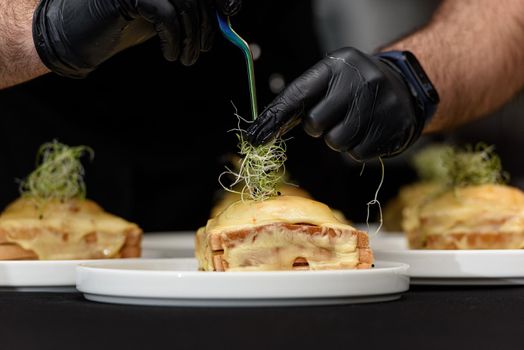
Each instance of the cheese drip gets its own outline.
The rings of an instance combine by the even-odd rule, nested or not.
[[[130,230],[138,230],[137,226],[106,212],[94,202],[87,200],[50,201],[41,206],[37,206],[30,198],[20,198],[5,209],[0,218],[0,239],[4,239],[6,242],[15,243],[28,250],[34,251],[41,260],[108,258],[116,257],[126,240],[126,233]]]

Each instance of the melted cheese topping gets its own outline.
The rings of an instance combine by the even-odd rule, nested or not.
[[[8,242],[16,243],[25,249],[32,250],[43,260],[69,259],[109,258],[117,256],[126,239],[126,230],[139,230],[138,226],[106,212],[94,202],[87,200],[71,200],[63,203],[59,201],[51,201],[39,208],[31,199],[20,198],[9,206],[0,216],[0,231]]]
[[[460,188],[446,192],[423,205],[419,212],[420,228],[424,235],[438,235],[454,233],[513,233],[524,232],[524,195],[522,191],[508,186],[491,185],[472,186]]]
[[[241,195],[236,192],[225,192],[222,199],[213,207],[211,213],[211,217],[215,217],[223,211],[232,204],[236,202],[241,201]],[[278,190],[282,195],[291,196],[295,196],[307,198],[311,198],[310,194],[299,187],[285,184],[281,184],[278,188]],[[240,191],[243,189],[240,187],[234,189]]]
[[[319,226],[321,225],[333,227],[352,227],[344,224],[339,221],[328,206],[322,203],[306,198],[294,196],[279,196],[275,198],[263,201],[240,201],[232,204],[218,216],[209,220],[205,230],[209,234],[226,230],[240,229],[274,223],[286,223],[290,224],[305,223]]]

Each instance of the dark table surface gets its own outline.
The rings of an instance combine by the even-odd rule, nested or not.
[[[383,303],[320,307],[268,308],[182,308],[130,306],[93,303],[85,300],[80,294],[0,292],[0,350],[21,349],[222,349],[407,349],[524,349],[524,287],[413,287],[405,294],[401,300]]]

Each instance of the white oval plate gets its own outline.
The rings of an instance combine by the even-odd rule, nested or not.
[[[27,291],[58,292],[76,292],[75,286],[76,272],[77,264],[89,262],[93,260],[61,260],[45,261],[31,260],[29,261],[0,261],[0,290]]]
[[[27,261],[0,261],[0,291],[7,291],[53,292],[77,292],[75,287],[76,275],[76,266],[81,263],[91,262],[94,260],[52,260],[48,261],[31,260]],[[151,258],[194,257],[194,232],[184,231],[179,232],[169,232],[147,233],[143,235],[142,250],[142,258]]]
[[[232,272],[226,273],[197,271],[197,263],[195,259],[162,259],[157,260],[94,262],[79,265],[77,269],[77,288],[89,300],[100,302],[124,304],[175,306],[282,306],[344,304],[388,301],[397,299],[409,288],[408,265],[388,262],[377,262],[375,269],[365,270],[306,271],[246,272]]]
[[[524,284],[524,250],[412,250],[408,249],[407,241],[402,233],[389,233],[383,232],[371,238],[371,244],[376,259],[404,262],[410,266],[408,271],[412,284],[429,285],[493,285]]]

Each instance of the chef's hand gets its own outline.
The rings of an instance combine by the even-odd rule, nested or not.
[[[102,63],[122,50],[141,43],[158,34],[164,56],[169,61],[179,60],[185,65],[192,65],[198,58],[200,52],[210,51],[216,26],[216,8],[225,15],[234,15],[241,7],[241,0],[41,0],[35,12],[33,22],[33,34],[36,48],[44,64],[51,70],[66,77],[83,78]]]
[[[301,121],[306,132],[313,137],[323,136],[328,146],[334,150],[348,153],[358,160],[365,160],[380,156],[386,157],[395,155],[403,151],[420,136],[426,118],[417,106],[416,98],[400,73],[389,64],[377,57],[367,55],[353,48],[342,48],[330,54],[291,83],[261,114],[247,130],[247,136],[250,142],[255,145],[263,144],[278,136],[282,135]]]

